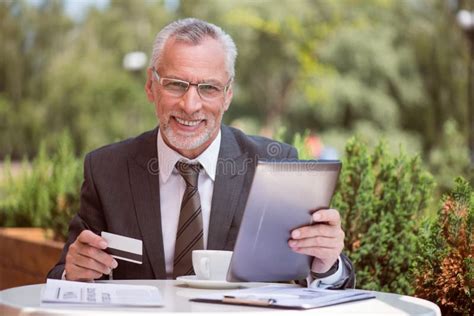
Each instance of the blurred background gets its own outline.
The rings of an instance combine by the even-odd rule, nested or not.
[[[153,110],[144,93],[145,72],[154,37],[163,26],[175,19],[191,16],[207,20],[224,28],[235,40],[239,51],[236,73],[234,102],[224,118],[226,123],[240,128],[248,133],[273,136],[277,133],[288,142],[296,132],[306,135],[314,156],[341,156],[347,139],[357,133],[371,145],[384,137],[394,151],[403,148],[410,153],[419,153],[444,190],[453,186],[453,175],[471,176],[470,149],[472,152],[473,114],[472,80],[474,2],[463,0],[382,0],[294,1],[250,0],[228,1],[143,0],[125,1],[103,0],[1,0],[0,8],[0,159],[10,158],[15,161],[36,156],[42,142],[50,152],[66,130],[70,135],[77,155],[114,141],[134,136],[157,125]]]

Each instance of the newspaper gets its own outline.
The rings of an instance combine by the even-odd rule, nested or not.
[[[60,304],[75,305],[113,306],[142,306],[151,307],[163,305],[163,301],[158,288],[152,286],[119,284],[91,283],[67,281],[63,280],[48,279],[41,296],[41,301],[42,305]]]

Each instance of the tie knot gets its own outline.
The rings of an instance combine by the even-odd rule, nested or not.
[[[177,170],[181,175],[185,181],[187,186],[195,187],[197,186],[198,178],[200,171],[202,167],[199,163],[195,164],[190,164],[178,161],[176,164],[176,168]]]

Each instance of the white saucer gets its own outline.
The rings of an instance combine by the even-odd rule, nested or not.
[[[180,276],[175,279],[184,283],[190,287],[196,288],[211,289],[230,289],[243,287],[241,283],[237,283],[218,280],[207,280],[197,279],[197,275],[188,275],[184,276]]]

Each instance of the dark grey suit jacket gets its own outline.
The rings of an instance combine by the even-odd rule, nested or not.
[[[97,234],[105,231],[142,240],[144,248],[142,265],[121,261],[114,271],[114,279],[166,279],[160,208],[159,171],[156,141],[158,128],[137,137],[103,147],[86,155],[84,165],[84,180],[81,191],[81,203],[80,210],[71,221],[68,238],[59,261],[48,274],[49,278],[61,278],[65,263],[65,257],[69,247],[76,239],[82,230],[88,229]],[[222,136],[211,208],[207,249],[232,250],[234,246],[252,181],[257,160],[279,160],[287,158],[297,158],[297,152],[293,147],[262,137],[245,135],[241,131],[222,125]],[[352,267],[349,262],[349,268],[353,279]]]

